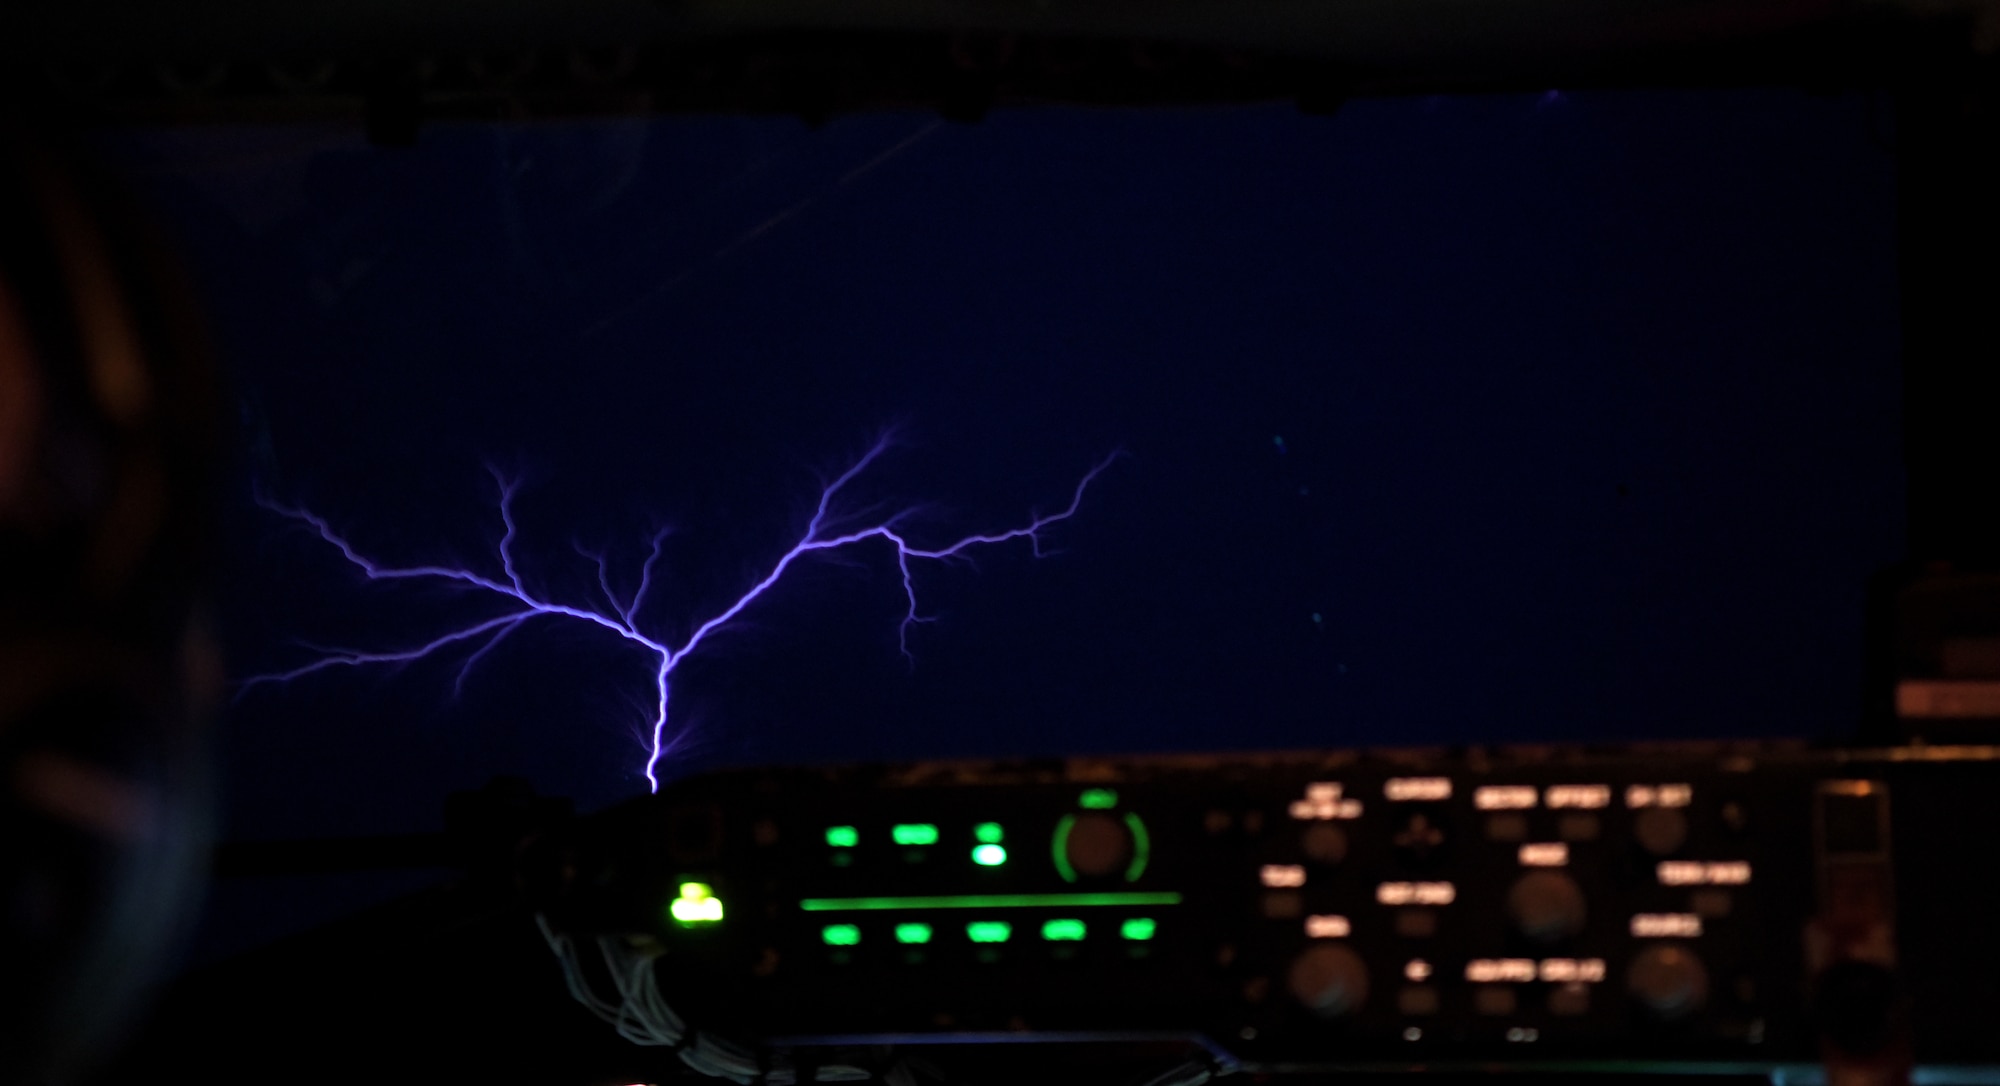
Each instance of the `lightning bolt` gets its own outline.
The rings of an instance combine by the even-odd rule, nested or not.
[[[436,565],[398,566],[380,562],[363,553],[323,517],[307,509],[260,501],[268,510],[308,526],[372,581],[449,581],[507,602],[504,613],[453,629],[413,647],[388,651],[325,649],[314,660],[288,670],[252,676],[239,682],[239,695],[259,686],[287,683],[337,668],[414,662],[441,653],[476,645],[460,665],[453,692],[461,692],[473,668],[506,638],[536,619],[563,618],[593,624],[649,655],[654,665],[657,703],[644,770],[651,791],[659,790],[658,766],[667,749],[671,679],[675,669],[777,586],[797,563],[809,555],[877,542],[890,548],[900,574],[906,607],[898,629],[899,650],[914,664],[909,637],[912,626],[930,620],[920,613],[914,565],[963,557],[972,549],[1026,540],[1037,558],[1043,555],[1043,531],[1077,514],[1089,486],[1122,454],[1115,452],[1095,464],[1075,485],[1067,505],[1055,513],[1031,513],[1025,524],[997,532],[969,535],[942,546],[922,547],[912,542],[903,528],[914,512],[908,509],[861,523],[838,512],[835,499],[891,447],[886,436],[837,477],[822,486],[815,513],[796,542],[778,558],[765,575],[722,610],[695,626],[679,646],[648,630],[640,619],[668,538],[666,531],[654,534],[635,589],[624,599],[615,588],[606,556],[577,546],[579,553],[595,562],[603,603],[567,604],[528,587],[514,551],[518,532],[513,504],[519,484],[494,470],[502,532],[496,550],[503,576],[495,577],[467,568]]]

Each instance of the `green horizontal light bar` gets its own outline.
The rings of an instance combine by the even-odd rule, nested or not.
[[[895,937],[898,942],[904,944],[926,944],[930,942],[933,934],[932,925],[921,923],[900,923],[895,926]]]
[[[976,864],[989,867],[1000,866],[1006,862],[1007,854],[1003,846],[995,844],[983,844],[975,847],[972,852],[972,858]]]
[[[829,827],[826,831],[825,838],[828,845],[833,847],[844,848],[855,847],[859,842],[859,833],[856,827],[849,825]]]
[[[1121,935],[1124,939],[1134,941],[1146,941],[1153,938],[1157,929],[1156,920],[1149,918],[1132,918],[1124,921],[1121,927]]]
[[[850,924],[837,924],[825,926],[822,930],[822,938],[824,943],[830,946],[852,946],[859,943],[861,936],[860,927]]]
[[[908,909],[1100,907],[1180,904],[1183,896],[1176,892],[1088,892],[1080,893],[921,896],[836,898],[808,898],[800,902],[801,910],[811,912],[848,911],[878,911]]]
[[[1011,937],[1011,925],[1001,921],[978,921],[967,924],[967,936],[973,943],[1004,943]]]
[[[1079,806],[1090,809],[1109,809],[1117,806],[1118,798],[1116,791],[1108,788],[1093,788],[1084,791],[1079,798]]]
[[[899,845],[910,846],[925,846],[935,844],[939,838],[938,827],[934,824],[898,824],[893,826],[891,831],[894,842]]]
[[[1086,927],[1083,921],[1078,919],[1052,919],[1044,923],[1041,929],[1042,939],[1049,941],[1078,941],[1085,937]]]
[[[987,822],[976,825],[974,829],[975,838],[978,842],[986,844],[1000,844],[1004,839],[1004,830],[1001,824],[994,822]]]

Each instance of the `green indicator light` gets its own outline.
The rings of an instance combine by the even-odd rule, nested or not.
[[[933,934],[933,929],[930,924],[920,923],[901,923],[895,926],[895,937],[898,942],[904,944],[926,944],[930,942]]]
[[[1122,923],[1120,931],[1122,938],[1133,941],[1147,941],[1152,939],[1156,932],[1157,925],[1155,920],[1151,918],[1129,918]]]
[[[975,943],[1005,943],[1011,936],[1011,924],[1001,921],[979,921],[970,923],[966,927],[968,938]]]
[[[828,827],[825,837],[827,845],[838,848],[848,848],[855,847],[859,842],[859,833],[856,827],[850,825]]]
[[[1004,846],[996,844],[983,844],[975,847],[972,852],[972,857],[975,863],[984,866],[993,867],[1003,865],[1008,857]]]
[[[1133,856],[1124,876],[1125,881],[1130,882],[1137,881],[1148,865],[1150,857],[1150,836],[1145,826],[1136,814],[1127,811],[1123,820],[1130,833],[1133,844]]]
[[[1118,802],[1118,797],[1115,790],[1103,788],[1093,788],[1084,791],[1079,798],[1079,806],[1090,809],[1107,809],[1114,808]]]
[[[898,824],[891,827],[892,838],[896,844],[906,846],[925,846],[935,844],[939,838],[939,831],[935,824]]]
[[[1057,872],[1064,881],[1074,883],[1079,878],[1068,856],[1068,839],[1078,819],[1074,813],[1064,815],[1058,822],[1052,841],[1052,856]]]
[[[852,946],[860,943],[861,933],[859,927],[851,924],[837,924],[825,926],[822,930],[822,939],[825,944],[831,946]]]
[[[974,828],[975,839],[980,843],[989,844],[1000,844],[1004,839],[1004,831],[1001,824],[993,822],[979,823]]]
[[[1084,892],[1080,893],[963,895],[839,898],[811,898],[800,901],[800,910],[808,912],[853,911],[885,911],[909,909],[990,908],[1057,908],[1177,905],[1183,901],[1179,892]]]
[[[1045,922],[1041,929],[1042,939],[1049,941],[1077,941],[1085,938],[1086,928],[1084,922],[1078,919],[1054,919]]]
[[[678,894],[669,907],[670,914],[678,924],[689,926],[718,922],[723,919],[723,903],[713,895],[711,887],[707,884],[695,882],[680,883]]]

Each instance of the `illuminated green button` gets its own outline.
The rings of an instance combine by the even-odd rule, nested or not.
[[[972,858],[977,865],[992,867],[999,866],[1006,862],[1007,854],[1003,846],[995,844],[983,844],[975,847],[972,852]]]
[[[859,926],[851,924],[826,925],[822,930],[822,939],[825,944],[831,946],[852,946],[860,943],[861,935]]]
[[[898,824],[893,826],[891,831],[894,842],[899,845],[910,846],[925,846],[935,844],[939,838],[939,831],[935,824]]]
[[[976,825],[974,829],[974,836],[978,842],[986,844],[1000,844],[1004,839],[1004,830],[1000,823],[987,822]]]
[[[677,923],[688,926],[717,922],[723,919],[723,905],[719,898],[714,896],[708,883],[687,882],[679,885],[678,894],[669,907],[670,914]]]
[[[973,943],[1003,943],[1009,940],[1011,933],[1011,924],[1001,921],[976,921],[968,924],[966,929],[968,937]]]
[[[895,937],[898,942],[904,944],[926,944],[930,942],[933,934],[932,926],[927,923],[899,923],[895,928]]]
[[[1090,809],[1108,809],[1113,808],[1117,805],[1118,797],[1115,790],[1103,788],[1093,788],[1084,791],[1079,798],[1079,806]]]
[[[1085,937],[1086,929],[1084,922],[1078,919],[1053,919],[1044,922],[1041,929],[1042,939],[1049,941],[1079,941]]]
[[[1129,918],[1122,923],[1120,931],[1122,938],[1133,941],[1149,941],[1155,936],[1157,926],[1155,920],[1151,918]]]
[[[830,846],[840,848],[848,848],[855,847],[859,842],[859,833],[856,827],[849,825],[828,827],[825,835],[826,843]]]
[[[807,898],[800,901],[800,909],[809,912],[932,909],[1055,908],[1170,906],[1182,904],[1182,894],[1175,892],[1092,892],[1087,893],[932,895],[842,898]]]

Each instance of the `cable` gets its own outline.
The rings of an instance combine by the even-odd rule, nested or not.
[[[761,1081],[779,1086],[797,1079],[788,1069],[770,1073],[752,1050],[693,1029],[667,1004],[657,984],[653,955],[623,939],[603,936],[596,940],[597,953],[617,998],[607,998],[591,980],[574,938],[556,931],[539,913],[535,923],[559,963],[569,994],[592,1015],[611,1025],[620,1037],[637,1045],[670,1048],[688,1068],[707,1076],[747,1084]],[[873,1076],[857,1067],[821,1067],[814,1081],[838,1082],[863,1081]]]
[[[1212,1079],[1222,1077],[1232,1070],[1219,1065],[1205,1054],[1196,1056],[1148,1081],[1144,1086],[1202,1086]]]
[[[537,914],[535,924],[557,959],[570,995],[595,1017],[613,1026],[619,1036],[637,1045],[669,1048],[694,1072],[746,1085],[796,1086],[800,1074],[790,1067],[768,1067],[754,1050],[690,1028],[668,1005],[658,987],[653,955],[623,938],[600,937],[594,941],[605,973],[617,996],[610,1000],[592,982],[574,938],[554,930],[545,917]],[[878,1076],[865,1067],[833,1063],[813,1068],[811,1083],[847,1083],[872,1081]],[[901,1061],[883,1077],[890,1086],[917,1086],[915,1076]]]

